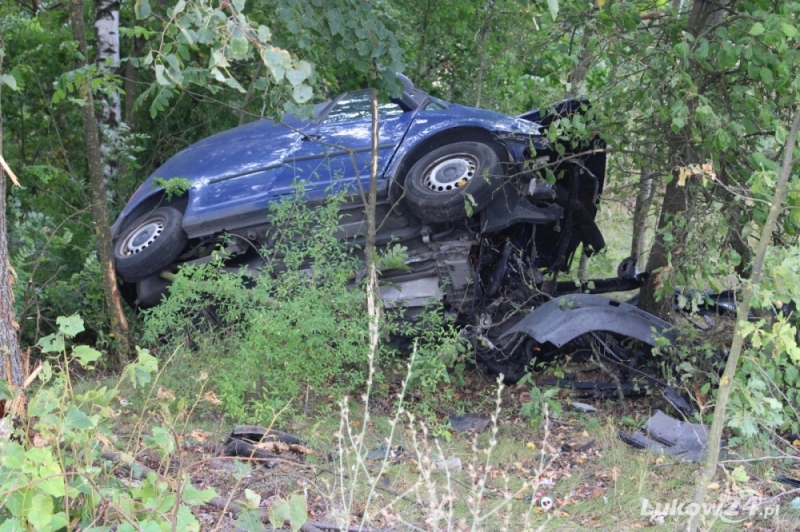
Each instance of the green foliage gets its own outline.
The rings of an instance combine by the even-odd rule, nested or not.
[[[74,392],[70,374],[74,362],[86,369],[102,355],[97,351],[81,344],[67,350],[70,340],[83,331],[83,320],[78,316],[58,317],[58,331],[40,341],[43,353],[54,358],[45,362],[39,377],[40,382],[37,392],[30,398],[29,409],[32,425],[14,439],[0,439],[0,488],[5,502],[0,508],[0,530],[62,531],[69,524],[88,530],[99,523],[121,530],[170,530],[176,525],[178,529],[199,532],[200,526],[189,507],[205,504],[216,495],[213,489],[198,490],[188,481],[172,484],[152,471],[135,484],[124,482],[115,476],[114,465],[103,451],[114,451],[112,443],[116,438],[111,431],[112,425],[121,413],[115,405],[122,380],[115,388],[99,387],[80,394]],[[152,438],[144,442],[161,452],[165,458],[176,449],[171,430],[155,427]],[[153,358],[144,350],[139,350],[139,359],[125,370],[150,377],[157,369]]]
[[[553,413],[550,415],[560,416],[562,412],[561,404],[555,399],[560,390],[556,387],[552,387],[542,390],[533,383],[530,390],[530,400],[522,405],[520,412],[521,416],[529,420],[530,426],[535,426],[544,421],[545,415],[548,410]],[[529,373],[517,384],[523,384],[529,380]]]
[[[179,178],[165,179],[156,177],[154,181],[154,186],[163,189],[166,196],[166,200],[170,201],[173,196],[182,196],[191,188],[192,182],[185,178]]]
[[[146,316],[149,339],[169,337],[182,343],[184,334],[197,339],[196,331],[213,340],[200,346],[202,350],[212,350],[216,368],[211,378],[227,413],[237,419],[269,420],[292,399],[308,389],[316,393],[338,395],[360,385],[366,377],[367,317],[362,293],[348,286],[359,266],[349,251],[336,237],[340,199],[333,198],[314,212],[299,202],[288,200],[276,205],[273,211],[274,247],[260,250],[267,262],[261,275],[255,276],[245,271],[226,273],[219,262],[181,270],[172,286],[169,299]],[[202,329],[209,326],[202,316],[211,312],[222,325],[215,330]]]

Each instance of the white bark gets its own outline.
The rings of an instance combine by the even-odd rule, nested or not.
[[[98,68],[111,74],[118,74],[120,61],[119,26],[119,18],[120,0],[95,0],[96,60]],[[98,120],[102,131],[100,148],[103,159],[103,171],[107,186],[114,182],[119,162],[114,152],[113,146],[116,140],[118,127],[121,121],[121,107],[119,90],[108,93],[97,93],[97,100],[100,104]]]

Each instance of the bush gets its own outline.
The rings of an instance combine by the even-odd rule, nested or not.
[[[339,397],[342,393],[363,385],[367,375],[367,315],[363,292],[351,289],[361,265],[353,252],[354,248],[338,238],[340,197],[333,197],[315,211],[298,201],[284,201],[273,208],[271,247],[259,250],[266,262],[262,273],[256,276],[244,269],[226,274],[220,258],[209,264],[182,268],[172,286],[168,300],[148,313],[145,324],[149,339],[164,338],[180,344],[188,335],[199,347],[198,356],[213,360],[212,380],[222,402],[225,413],[237,419],[270,420],[294,398],[309,392]],[[209,317],[213,317],[216,327],[209,328]]]

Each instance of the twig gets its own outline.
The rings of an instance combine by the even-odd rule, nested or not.
[[[782,497],[789,495],[793,495],[799,493],[800,493],[800,487],[786,492],[784,492],[764,501],[759,505],[763,506],[772,504]]]

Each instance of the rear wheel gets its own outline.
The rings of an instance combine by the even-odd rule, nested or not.
[[[455,221],[463,218],[471,212],[476,213],[488,206],[494,192],[503,182],[504,174],[499,157],[492,147],[478,142],[461,142],[443,146],[425,155],[415,163],[405,178],[406,200],[409,210],[422,220],[441,223]]]
[[[141,281],[169,266],[182,252],[187,242],[186,236],[181,226],[182,213],[173,207],[161,207],[143,216],[130,225],[114,244],[115,267],[121,279],[132,283]]]

